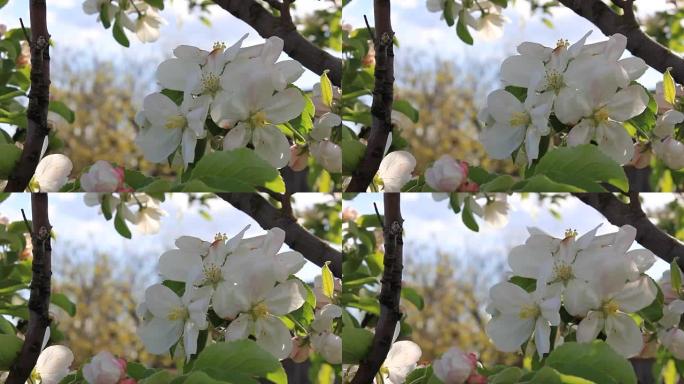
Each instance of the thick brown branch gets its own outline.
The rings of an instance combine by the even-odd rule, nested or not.
[[[264,38],[278,36],[284,40],[284,51],[292,58],[300,62],[303,66],[320,75],[328,68],[328,75],[332,83],[337,86],[341,86],[342,72],[342,60],[333,56],[322,49],[314,45],[300,34],[292,23],[282,23],[282,20],[274,16],[257,2],[253,0],[214,0],[215,3],[252,27]]]
[[[360,362],[359,368],[351,384],[365,384],[372,383],[375,376],[381,367],[391,347],[396,326],[401,317],[401,312],[399,307],[402,282],[403,258],[403,222],[400,209],[400,193],[384,193],[384,210],[385,214],[384,227],[384,267],[379,298],[380,306],[380,316],[377,323],[371,348],[366,358]]]
[[[232,205],[250,216],[261,226],[266,229],[278,227],[284,230],[286,234],[285,243],[294,250],[299,252],[308,260],[319,266],[323,266],[325,262],[330,261],[329,267],[334,275],[338,278],[342,278],[342,253],[334,249],[299,225],[294,217],[277,209],[257,193],[222,193],[217,195]]]
[[[372,118],[372,123],[365,155],[353,173],[351,181],[346,190],[348,192],[365,192],[377,171],[382,160],[387,140],[392,130],[391,114],[393,101],[394,67],[393,39],[394,33],[391,26],[390,7],[390,0],[374,0],[374,11],[375,33],[374,43],[376,55],[375,80],[371,110]]]
[[[665,72],[668,67],[672,67],[672,75],[679,84],[684,83],[684,60],[645,34],[634,17],[632,6],[632,1],[623,1],[624,15],[618,15],[608,6],[600,0],[558,0],[564,5],[594,24],[607,36],[617,33],[627,36],[627,49],[635,56],[642,58],[648,65],[661,72]]]
[[[9,373],[6,384],[22,384],[26,382],[34,367],[40,354],[45,332],[50,323],[49,312],[51,281],[51,250],[50,235],[51,227],[48,215],[48,195],[44,193],[31,194],[32,206],[32,220],[33,226],[31,237],[33,249],[32,278],[30,286],[30,295],[28,303],[29,315],[29,321],[24,343],[20,352]]]
[[[586,204],[592,207],[601,213],[613,225],[620,226],[628,224],[636,228],[637,232],[636,241],[643,246],[665,261],[670,262],[676,257],[679,257],[679,265],[684,268],[684,244],[660,229],[650,221],[642,209],[639,200],[639,196],[638,192],[630,192],[629,197],[630,202],[626,204],[622,202],[614,195],[610,193],[587,193],[573,194]]]
[[[9,177],[5,192],[21,192],[25,190],[31,179],[39,162],[43,143],[49,132],[48,120],[47,120],[49,101],[50,73],[49,38],[50,36],[47,29],[46,12],[46,0],[30,0],[31,58],[31,71],[30,75],[31,83],[27,113],[28,128],[23,150],[19,162]]]

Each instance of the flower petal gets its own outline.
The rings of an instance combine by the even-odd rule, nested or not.
[[[274,316],[268,316],[255,321],[255,336],[257,344],[264,349],[280,360],[287,358],[292,350],[292,344],[290,331],[288,329],[280,319]]]

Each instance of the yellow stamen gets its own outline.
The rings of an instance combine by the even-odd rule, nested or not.
[[[261,302],[257,304],[252,308],[252,315],[255,319],[264,317],[269,314],[268,308],[265,303]]]
[[[572,229],[567,229],[565,232],[565,238],[573,238],[577,236],[578,234],[578,232],[576,230]]]
[[[185,116],[180,115],[176,115],[167,119],[165,126],[168,129],[181,129],[187,126],[187,120]]]
[[[178,320],[184,320],[188,318],[189,314],[187,308],[183,307],[176,307],[170,311],[168,315],[168,319],[173,321]]]
[[[593,118],[597,126],[598,125],[608,120],[609,116],[608,108],[604,107],[594,112]]]
[[[201,81],[202,85],[202,94],[208,94],[215,95],[219,91],[220,87],[220,78],[215,74],[210,72],[202,75]]]
[[[537,318],[540,314],[541,313],[539,307],[536,305],[529,305],[531,306],[526,306],[522,307],[519,313],[519,317],[522,319]]]
[[[512,114],[509,122],[511,126],[528,126],[531,120],[529,114],[526,112],[513,112]]]
[[[618,303],[614,302],[616,301],[612,299],[603,303],[602,308],[602,310],[605,316],[613,315],[614,314],[618,311],[619,307]]]
[[[559,263],[554,265],[553,269],[553,273],[555,278],[554,281],[559,281],[566,282],[574,278],[573,270],[571,266],[564,263]]]
[[[557,94],[564,86],[564,79],[562,74],[557,71],[553,70],[548,70],[545,75],[545,83],[546,85],[545,90],[549,90],[553,91]]]
[[[219,283],[223,279],[220,266],[214,265],[209,265],[211,266],[206,266],[203,268],[204,278],[205,276],[205,281],[211,283],[211,284],[215,284]]]
[[[265,112],[261,111],[260,111],[251,115],[249,119],[249,125],[253,128],[257,128],[265,126],[267,122],[267,117]]]

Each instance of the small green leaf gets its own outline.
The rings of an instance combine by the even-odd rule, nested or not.
[[[670,67],[665,72],[663,78],[663,95],[666,102],[673,105],[675,104],[676,93],[676,89],[674,80],[670,72]]]
[[[107,221],[111,220],[112,216],[112,208],[111,203],[112,199],[112,195],[108,194],[104,194],[100,196],[102,196],[101,204],[101,209],[105,218]]]
[[[19,354],[22,347],[23,341],[14,335],[4,334],[0,334],[0,371],[8,371]]]
[[[50,301],[57,306],[65,310],[71,317],[75,316],[76,312],[76,305],[65,295],[61,293],[53,293],[50,297]]]
[[[416,306],[417,310],[422,310],[424,307],[424,300],[422,296],[413,288],[409,287],[402,287],[401,292],[401,297],[407,300]]]
[[[121,45],[125,47],[129,47],[130,45],[129,39],[127,37],[122,26],[119,18],[117,17],[114,24],[113,29],[113,36],[116,41]]]
[[[469,45],[473,45],[473,38],[468,29],[464,21],[464,16],[462,13],[458,20],[456,27],[456,31],[459,38],[464,42]]]
[[[109,12],[109,3],[104,1],[100,7],[100,13],[99,15],[103,25],[105,29],[108,29],[111,25],[110,17]]]
[[[670,264],[670,274],[671,286],[674,291],[679,295],[682,291],[682,278],[681,271],[677,263],[680,257],[675,257]]]
[[[329,107],[332,105],[333,97],[333,93],[332,84],[327,75],[328,70],[325,70],[320,78],[321,98],[323,104]]]
[[[343,364],[358,364],[367,354],[371,346],[373,338],[373,333],[366,329],[362,328],[358,328],[351,326],[343,326],[342,335]]]
[[[0,144],[0,180],[7,180],[18,162],[21,156],[22,151],[16,145],[12,144]]]
[[[56,113],[65,119],[68,123],[73,124],[75,120],[75,114],[73,110],[72,110],[61,101],[50,101],[48,108],[48,110]]]
[[[392,106],[393,110],[397,111],[403,114],[409,118],[413,123],[418,123],[419,119],[419,111],[415,108],[406,100],[400,99],[402,100],[395,100]]]
[[[475,219],[470,205],[475,202],[469,199],[467,199],[463,206],[461,213],[462,220],[465,225],[471,230],[475,232],[479,232],[479,226]]]
[[[145,2],[151,6],[160,10],[163,10],[164,8],[164,1],[162,0],[144,0]]]
[[[328,266],[329,262],[326,262],[322,268],[322,288],[323,294],[327,297],[332,299],[334,294],[334,277],[331,271]]]
[[[444,9],[443,16],[448,26],[450,26],[450,27],[454,25],[454,4],[456,4],[452,1],[447,1],[446,0]]]
[[[130,239],[131,239],[132,235],[129,228],[128,227],[126,222],[123,217],[121,210],[117,210],[116,216],[115,217],[114,224],[115,228],[119,234],[125,238]]]

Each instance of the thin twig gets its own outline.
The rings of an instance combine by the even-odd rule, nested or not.
[[[24,25],[23,20],[22,18],[19,18],[20,24],[24,35],[27,42],[28,42],[29,46],[32,44],[31,39]]]

